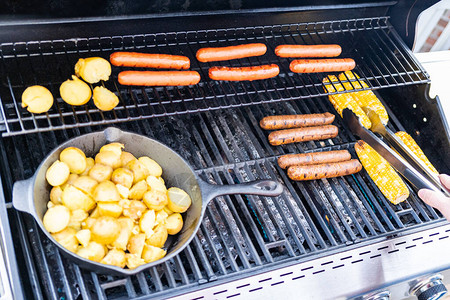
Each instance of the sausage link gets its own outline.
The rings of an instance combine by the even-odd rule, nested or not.
[[[335,115],[328,112],[324,113],[316,114],[288,115],[284,115],[268,116],[261,119],[260,123],[260,127],[266,130],[288,129],[291,128],[303,127],[323,125],[331,124],[335,120]]]
[[[351,155],[348,150],[337,150],[335,151],[329,151],[308,153],[296,154],[289,154],[280,156],[277,161],[279,166],[283,169],[296,165],[309,165],[329,163],[336,162],[346,161],[351,159]]]
[[[290,71],[297,73],[308,73],[331,72],[348,71],[354,69],[356,65],[355,61],[350,58],[344,58],[342,59],[307,59],[293,60],[290,64]]]
[[[209,70],[209,77],[214,80],[239,81],[249,81],[265,79],[271,78],[277,76],[279,73],[279,67],[275,64],[269,64],[271,65],[266,65],[246,67],[211,67]]]
[[[266,53],[267,49],[266,45],[261,43],[254,43],[248,44],[234,46],[207,48],[202,48],[197,51],[196,56],[199,62],[203,62],[222,61],[250,57],[263,55]]]
[[[309,127],[290,129],[275,131],[271,132],[268,137],[269,143],[274,146],[298,142],[303,142],[315,140],[320,140],[337,137],[338,133],[338,127],[331,125],[325,125],[323,126]]]
[[[110,63],[116,66],[135,67],[155,68],[160,69],[177,69],[182,70],[190,68],[190,61],[188,57],[184,56],[164,54],[151,54],[147,53],[127,52],[115,52],[110,55]]]
[[[119,83],[123,85],[144,86],[179,86],[192,85],[197,84],[200,80],[200,74],[195,71],[123,71],[119,73],[118,78]]]
[[[359,172],[362,168],[361,163],[356,159],[341,162],[327,163],[323,164],[302,166],[302,165],[293,166],[289,167],[287,172],[289,179],[297,181],[312,180],[324,178],[331,178],[335,177],[348,175],[353,174]]]
[[[326,44],[322,45],[280,45],[275,48],[275,54],[280,57],[335,57],[340,55],[342,51],[341,46],[336,44]]]

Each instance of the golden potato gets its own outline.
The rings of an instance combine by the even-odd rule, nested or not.
[[[124,168],[118,168],[113,171],[113,172],[111,176],[111,181],[115,183],[115,184],[119,184],[129,189],[132,187],[134,176],[132,171],[128,169]]]
[[[55,233],[64,230],[68,226],[70,219],[70,212],[68,208],[62,205],[55,205],[48,209],[44,215],[43,220],[44,227],[51,233]]]
[[[88,175],[99,182],[110,180],[113,170],[114,169],[110,166],[105,165],[101,164],[94,164],[94,165],[90,170]]]
[[[79,248],[76,253],[77,254],[82,257],[86,259],[91,260],[96,262],[100,262],[106,254],[105,247],[99,243],[95,242],[96,241],[91,241],[87,246]]]
[[[78,148],[74,147],[68,147],[63,150],[60,154],[60,160],[68,165],[71,173],[78,174],[79,174],[83,173],[86,168],[87,164],[86,161],[86,157],[83,151]]]
[[[110,216],[116,218],[118,218],[122,213],[123,208],[116,202],[102,202],[98,203],[97,207],[101,216]]]
[[[115,153],[117,154],[115,155],[121,156],[122,152],[122,149],[124,149],[124,144],[116,142],[112,143],[110,143],[105,145],[100,148],[99,152],[107,151],[111,151]]]
[[[146,192],[147,192],[147,184],[145,180],[141,180],[133,185],[128,196],[130,199],[137,200],[141,200]]]
[[[180,213],[174,213],[166,218],[166,226],[168,233],[168,234],[173,235],[177,234],[182,228],[183,226],[183,221],[182,217]]]
[[[97,186],[98,182],[90,176],[89,176],[84,175],[80,176],[74,181],[72,185],[90,196],[92,196],[96,186]]]
[[[56,205],[52,202],[50,201],[49,201],[47,203],[47,209],[51,208],[52,207]]]
[[[91,237],[91,231],[88,229],[82,229],[76,233],[76,237],[79,243],[84,247],[85,247],[89,244]]]
[[[167,205],[170,210],[174,212],[182,213],[186,211],[190,206],[192,202],[192,201],[189,195],[183,190],[179,188],[175,187],[170,187],[167,192],[168,198],[168,203]]]
[[[86,211],[79,209],[72,211],[72,212],[68,226],[76,230],[80,230],[81,228],[81,223],[87,219],[89,215]]]
[[[60,93],[62,100],[71,105],[77,106],[86,104],[90,99],[92,94],[91,89],[88,84],[87,84],[72,74],[72,80],[69,79],[62,83],[60,87]]]
[[[51,189],[50,194],[50,201],[56,205],[58,204],[62,204],[61,195],[62,197],[62,192],[63,192],[60,186],[55,186]]]
[[[91,232],[92,240],[102,244],[108,244],[113,242],[118,237],[121,228],[119,223],[116,218],[108,216],[99,216],[94,223],[91,228]]]
[[[155,224],[156,217],[155,216],[155,211],[153,210],[147,210],[142,216],[140,219],[139,224],[140,230],[145,233],[147,234],[148,233],[152,230]]]
[[[26,88],[22,95],[22,106],[23,108],[27,107],[27,110],[32,113],[43,113],[48,111],[52,107],[54,100],[53,96],[49,90],[42,86],[37,85]]]
[[[151,175],[147,177],[146,180],[147,183],[150,188],[150,190],[159,191],[163,193],[167,193],[167,189],[163,181],[160,180],[161,177],[156,177]]]
[[[89,175],[89,173],[90,169],[94,166],[95,162],[93,158],[91,157],[87,157],[86,160],[86,166],[85,170],[79,175]]]
[[[78,174],[72,174],[72,172],[69,176],[69,177],[66,183],[65,182],[65,186],[67,184],[73,185],[73,184],[79,176]]]
[[[132,160],[128,162],[125,167],[129,169],[133,172],[134,177],[133,180],[133,184],[146,179],[146,177],[150,175],[148,169],[144,166],[146,165],[142,164],[139,160]]]
[[[72,211],[80,209],[87,211],[89,211],[95,207],[95,201],[91,197],[75,187],[69,184],[63,191],[61,198],[64,205]]]
[[[126,264],[126,260],[125,253],[123,250],[113,249],[111,249],[101,261],[101,263],[121,267],[119,268],[124,268]]]
[[[141,257],[134,254],[126,253],[125,258],[126,256],[126,266],[130,269],[134,269],[140,266],[141,265],[145,264],[145,262]]]
[[[134,225],[134,221],[132,219],[125,217],[119,217],[118,221],[121,227],[120,232],[118,236],[115,241],[111,244],[114,247],[125,251],[127,248],[128,243],[131,236],[131,232]]]
[[[104,152],[99,152],[95,157],[95,163],[97,164],[101,164],[105,165],[110,166],[114,169],[115,169],[121,166],[120,155],[118,155],[114,152],[112,151],[102,151]]]
[[[166,251],[160,248],[150,245],[145,244],[142,254],[142,260],[143,258],[145,262],[148,263],[158,260],[162,258],[166,255]]]
[[[136,234],[138,235],[133,235],[130,237],[129,242],[127,246],[128,251],[132,254],[136,254],[140,258],[145,244],[145,234]]]
[[[103,181],[96,186],[93,193],[93,197],[96,202],[111,202],[118,201],[121,199],[118,191],[115,184],[113,182],[109,181]]]
[[[130,190],[126,187],[120,184],[116,184],[116,187],[122,199],[128,199],[130,192]]]
[[[153,231],[153,235],[152,233],[146,240],[146,244],[156,247],[160,247],[160,248],[164,247],[164,245],[168,237],[167,227],[163,224],[159,224],[161,225],[157,225]]]
[[[103,58],[99,57],[90,57],[84,59],[80,58],[75,65],[75,74],[80,77],[87,82],[92,84],[100,81],[101,80],[107,81],[111,73],[111,66],[109,62]]]
[[[90,213],[89,217],[92,218],[96,218],[100,217],[100,213],[97,205],[94,210]]]
[[[81,223],[82,227],[82,229],[91,229],[95,222],[96,222],[97,218],[92,217],[88,217],[86,220]]]
[[[76,232],[77,231],[72,228],[67,228],[57,233],[52,234],[52,237],[61,245],[68,250],[72,252],[76,252],[77,249],[79,244],[77,239],[76,236]]]
[[[68,179],[70,174],[70,170],[68,165],[65,163],[58,160],[57,160],[47,169],[46,174],[46,178],[48,183],[53,186],[59,186],[65,183]]]
[[[126,203],[123,209],[123,215],[132,219],[135,220],[139,219],[147,209],[147,207],[142,201],[136,200],[131,200],[127,206]]]
[[[168,199],[167,194],[159,191],[151,190],[145,193],[143,197],[143,201],[149,209],[160,210],[161,210],[165,207],[164,206],[168,204]]]
[[[174,212],[168,208],[167,204],[163,209],[163,211],[167,213],[169,215],[173,214]]]
[[[156,218],[155,216],[156,223],[154,224],[165,224],[166,220],[166,219],[169,215],[166,211],[162,210],[156,212]]]
[[[94,105],[99,109],[103,111],[109,111],[115,108],[119,103],[119,99],[117,95],[103,86],[96,86],[94,89],[93,93],[93,97]]]
[[[135,160],[136,160],[136,157],[130,153],[125,151],[122,151],[121,158],[120,157],[122,165],[122,166],[126,166],[130,161]]]
[[[145,167],[146,167],[149,172],[148,176],[149,175],[157,177],[160,177],[162,174],[162,169],[161,167],[157,162],[150,158],[146,156],[143,156],[138,159]]]

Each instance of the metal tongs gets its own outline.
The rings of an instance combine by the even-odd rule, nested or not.
[[[384,158],[406,179],[418,190],[424,188],[443,193],[445,196],[450,197],[449,193],[441,184],[438,177],[433,173],[429,169],[404,143],[387,128],[382,123],[377,113],[367,108],[363,108],[372,123],[371,131],[367,130],[360,122],[359,119],[350,109],[346,108],[342,112],[344,121],[349,127],[353,133],[357,135],[378,152]],[[376,136],[373,132],[379,133],[385,138],[389,146]]]

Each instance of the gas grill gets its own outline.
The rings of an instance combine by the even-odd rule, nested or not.
[[[12,291],[17,299],[130,299],[178,297],[182,299],[283,298],[321,299],[355,297],[389,291],[393,299],[405,298],[416,284],[439,272],[450,279],[450,259],[447,254],[450,228],[439,212],[424,204],[413,190],[407,201],[395,206],[387,201],[364,170],[354,175],[306,182],[292,182],[275,161],[281,154],[347,149],[356,157],[353,147],[356,139],[337,114],[334,124],[339,127],[339,135],[333,139],[272,147],[267,140],[267,134],[259,126],[259,120],[268,115],[336,112],[329,101],[322,82],[324,74],[295,74],[289,71],[289,60],[274,56],[276,45],[289,43],[306,44],[336,43],[343,47],[342,57],[350,57],[356,60],[356,72],[381,99],[390,116],[389,128],[394,131],[405,130],[411,134],[441,173],[449,173],[449,129],[437,99],[428,98],[429,77],[411,53],[411,27],[399,24],[401,2],[375,2],[371,3],[309,7],[255,8],[247,10],[53,19],[11,19],[0,24],[0,131],[0,162],[2,186],[0,204],[3,245]],[[18,212],[10,205],[13,182],[31,177],[41,162],[51,150],[72,137],[113,126],[154,138],[171,147],[190,163],[201,178],[211,183],[232,184],[259,179],[271,179],[284,183],[283,195],[274,198],[248,195],[219,196],[210,203],[198,234],[184,251],[173,259],[131,277],[109,276],[86,271],[61,255],[56,247],[44,235],[30,216]],[[112,52],[123,50],[187,55],[191,60],[191,69],[200,72],[202,79],[198,85],[185,87],[125,87],[117,83],[118,68],[113,68],[112,78],[104,85],[118,94],[121,103],[111,112],[101,112],[91,103],[78,107],[68,105],[59,98],[59,85],[73,74],[73,67],[79,57],[100,56],[107,59]],[[269,48],[265,56],[218,63],[213,65],[243,66],[275,63],[280,66],[280,75],[272,79],[249,82],[225,82],[208,80],[207,69],[213,64],[201,64],[195,60],[196,49],[252,42],[262,42]],[[47,114],[34,115],[21,108],[20,97],[26,87],[35,84],[46,86],[55,97],[55,103]],[[432,282],[439,284],[439,278],[432,278]],[[411,15],[417,17],[417,8]]]

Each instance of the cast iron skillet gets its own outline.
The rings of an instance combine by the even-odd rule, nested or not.
[[[18,210],[32,215],[46,236],[57,245],[61,252],[76,262],[80,267],[100,273],[116,275],[131,275],[161,263],[173,257],[185,248],[195,235],[199,227],[209,201],[218,196],[229,194],[251,194],[269,196],[276,196],[282,194],[283,188],[280,183],[270,180],[260,180],[243,184],[227,185],[211,185],[199,178],[187,162],[173,150],[157,141],[141,135],[122,131],[114,127],[110,127],[100,132],[96,132],[76,137],[62,144],[51,152],[39,166],[33,177],[26,180],[15,182],[13,189],[13,206]],[[160,164],[163,170],[163,176],[167,187],[175,186],[183,189],[189,194],[192,200],[192,205],[183,215],[184,225],[180,233],[168,240],[164,247],[167,251],[166,256],[160,260],[143,265],[131,270],[94,262],[83,258],[69,251],[60,245],[45,229],[42,222],[43,216],[47,209],[47,204],[51,187],[45,179],[46,170],[55,160],[59,159],[60,152],[67,147],[72,146],[80,148],[89,156],[95,155],[103,145],[112,142],[119,142],[125,144],[125,150],[137,157],[147,155]]]

